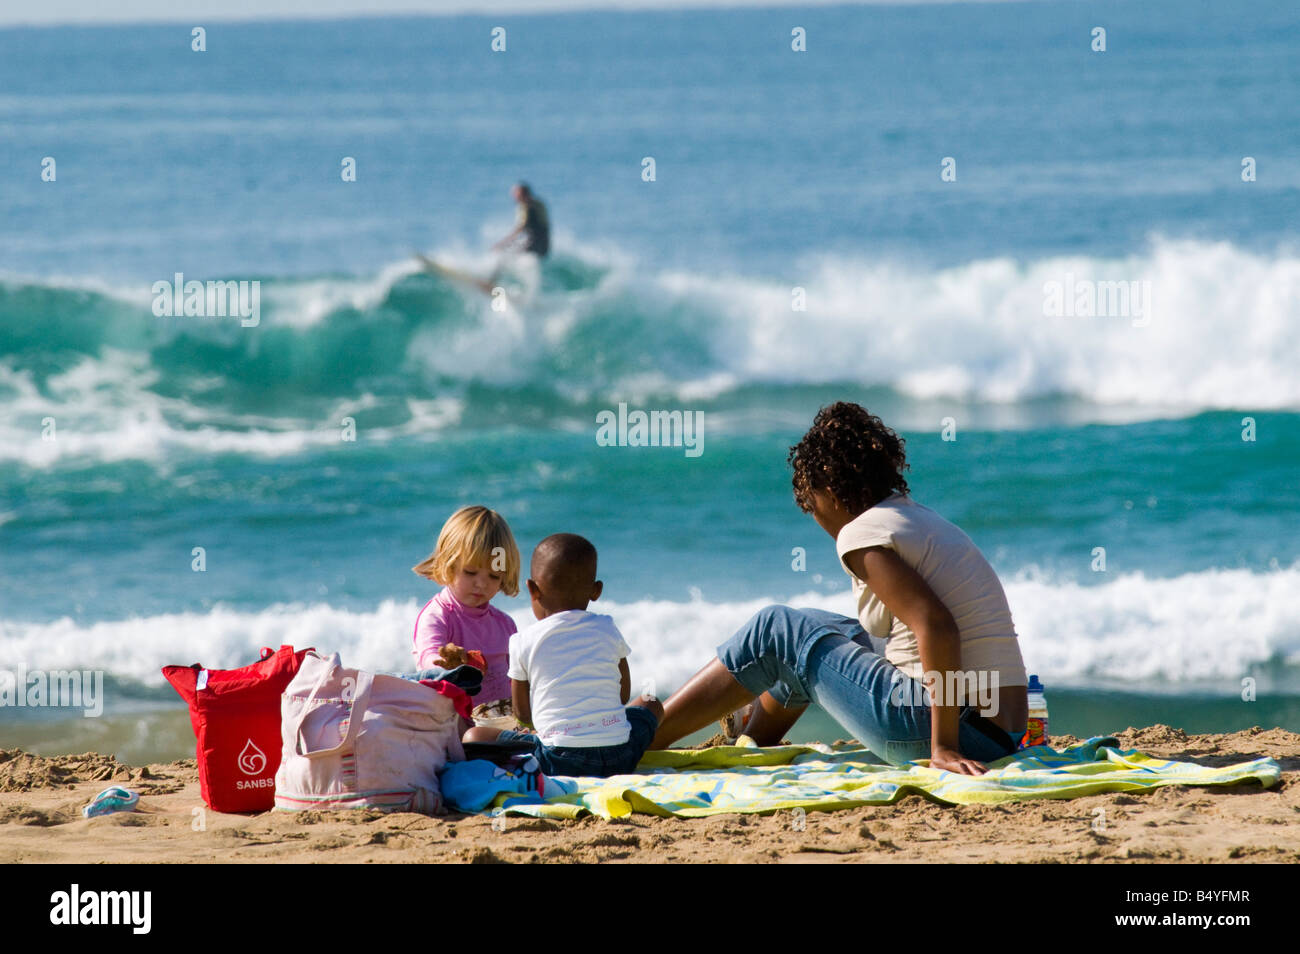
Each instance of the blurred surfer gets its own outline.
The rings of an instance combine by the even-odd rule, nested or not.
[[[511,194],[517,205],[517,216],[515,228],[506,236],[493,246],[494,251],[506,248],[522,236],[522,240],[518,250],[536,255],[540,259],[548,256],[550,233],[548,213],[545,204],[533,194],[529,186],[524,182],[519,182],[512,187]]]
[[[501,250],[527,254],[502,256],[486,279],[467,271],[442,264],[417,251],[415,255],[427,271],[449,280],[474,287],[488,295],[494,295],[501,291],[497,282],[508,270],[525,291],[538,288],[540,281],[539,263],[548,255],[550,238],[549,219],[545,204],[533,194],[529,186],[521,180],[512,187],[511,194],[518,206],[517,220],[514,229],[492,247],[494,251]]]

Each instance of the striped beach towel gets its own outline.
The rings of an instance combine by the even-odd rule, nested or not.
[[[743,737],[739,745],[695,750],[647,751],[635,773],[606,779],[574,778],[577,790],[540,804],[522,804],[500,795],[493,810],[540,817],[569,818],[588,813],[611,819],[637,812],[664,816],[697,817],[726,813],[762,813],[795,809],[827,811],[870,804],[890,804],[911,793],[945,804],[991,804],[1042,798],[1066,799],[1101,793],[1143,791],[1169,785],[1229,785],[1253,780],[1268,788],[1280,780],[1280,766],[1270,757],[1218,768],[1162,759],[1119,747],[1115,738],[1096,737],[1061,750],[1045,746],[1032,747],[992,763],[984,776],[966,776],[930,768],[924,759],[902,767],[872,764],[867,750],[852,744],[831,746],[820,744],[759,748]]]

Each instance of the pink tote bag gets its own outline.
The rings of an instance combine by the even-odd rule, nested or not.
[[[337,653],[327,658],[309,653],[281,698],[282,755],[275,779],[275,808],[288,810],[362,808],[435,814],[443,811],[437,773],[448,761],[464,760],[454,702],[434,689],[410,680],[343,667]]]

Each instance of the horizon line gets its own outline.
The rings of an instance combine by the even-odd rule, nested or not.
[[[546,16],[582,13],[636,13],[726,10],[828,9],[838,7],[916,7],[982,5],[1039,2],[1043,0],[501,0],[497,9],[483,9],[491,0],[406,0],[412,5],[378,9],[363,5],[364,0],[342,0],[337,8],[323,10],[319,2],[311,9],[298,7],[304,0],[283,0],[281,9],[251,0],[249,9],[182,12],[171,9],[165,0],[137,0],[139,10],[123,10],[128,4],[120,2],[107,11],[94,7],[88,10],[55,12],[58,3],[46,3],[39,12],[27,11],[11,18],[0,12],[0,29],[31,28],[188,24],[202,27],[207,22],[223,23],[304,22],[509,16]],[[1083,0],[1059,0],[1064,3],[1077,3]],[[153,10],[155,4],[166,8]]]

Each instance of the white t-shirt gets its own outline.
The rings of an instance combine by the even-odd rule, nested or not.
[[[533,724],[543,744],[554,747],[593,747],[623,744],[631,736],[621,696],[620,661],[631,652],[611,617],[582,610],[567,610],[551,615],[509,637],[509,678],[529,683]]]
[[[893,550],[922,577],[952,615],[961,634],[961,667],[966,672],[998,671],[999,686],[1023,686],[1028,682],[1006,595],[996,573],[967,534],[932,510],[896,492],[843,526],[836,539],[836,548],[843,564],[846,553],[879,545]],[[859,580],[844,563],[844,568],[851,578],[861,624],[873,636],[886,639],[886,659],[910,677],[921,679],[922,671],[918,642],[912,630],[894,615],[863,581]]]

